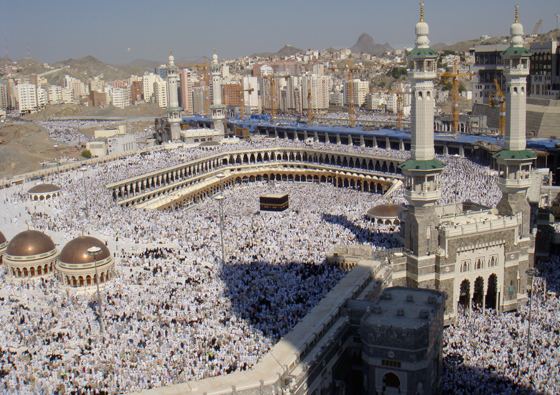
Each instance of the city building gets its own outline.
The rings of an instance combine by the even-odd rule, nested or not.
[[[154,95],[154,85],[157,80],[161,81],[161,77],[153,73],[146,72],[142,77],[143,91],[143,95],[144,101],[148,103],[155,102]]]
[[[245,76],[242,78],[243,94],[243,104],[245,107],[245,113],[250,114],[259,113],[259,91],[258,78],[256,77]]]
[[[558,39],[543,41],[534,41],[531,45],[531,52],[533,52],[531,59],[531,64],[530,75],[528,81],[528,93],[531,98],[551,99],[555,100],[559,98],[560,92],[560,73],[559,50]]]
[[[183,108],[185,113],[190,115],[194,113],[193,104],[193,100],[192,96],[193,88],[192,72],[188,69],[182,69],[180,73],[180,106]]]
[[[16,85],[17,108],[20,114],[27,114],[36,112],[38,109],[36,86],[32,84],[26,83]]]
[[[120,108],[124,108],[131,105],[130,104],[131,99],[130,94],[130,89],[126,87],[118,88],[112,87],[110,93],[111,91],[111,104],[116,107]]]
[[[226,106],[238,107],[242,104],[241,98],[242,100],[242,85],[238,83],[227,83],[222,86],[223,102]]]
[[[157,103],[159,107],[164,108],[168,108],[168,86],[167,81],[163,80],[158,77],[153,84],[153,95],[155,99],[155,103]]]
[[[353,85],[354,102],[355,106],[360,107],[365,103],[367,94],[369,93],[369,82],[358,79],[353,79],[352,81],[344,83],[344,88],[343,92],[344,96],[344,103],[346,106],[349,102],[349,91],[348,84],[352,83]]]
[[[479,45],[475,46],[473,58],[474,62],[471,66],[471,73],[477,74],[473,78],[472,82],[473,92],[473,104],[489,104],[489,96],[496,93],[495,80],[497,81],[503,91],[505,81],[503,75],[503,60],[501,54],[504,50],[508,48],[508,44],[495,44],[493,45]]]

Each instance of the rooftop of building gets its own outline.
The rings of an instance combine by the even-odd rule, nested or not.
[[[392,287],[384,290],[372,309],[370,315],[365,318],[369,325],[373,325],[390,326],[408,329],[416,329],[432,322],[436,315],[440,305],[444,303],[444,294],[440,291],[418,288],[396,287]]]
[[[363,130],[361,126],[351,127],[344,126],[308,125],[294,122],[279,124],[273,123],[268,120],[256,119],[239,119],[231,118],[226,121],[236,126],[244,128],[248,128],[253,132],[255,127],[261,127],[276,128],[288,130],[324,133],[336,133],[361,136],[373,136],[377,138],[385,137],[390,139],[411,140],[411,135],[410,131],[399,131],[391,129],[367,130]],[[503,137],[463,134],[456,134],[434,132],[434,143],[440,142],[448,144],[456,143],[457,145],[470,144],[468,145],[485,144],[493,144],[499,147],[503,148],[505,142]],[[539,137],[527,139],[527,149],[540,150],[555,148],[560,144],[560,139],[554,139]],[[210,118],[198,115],[184,117],[182,122],[211,122]]]

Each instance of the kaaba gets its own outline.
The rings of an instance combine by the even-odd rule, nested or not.
[[[286,192],[286,194],[265,194],[260,197],[260,211],[273,211],[280,212],[288,209],[289,205],[289,196]]]

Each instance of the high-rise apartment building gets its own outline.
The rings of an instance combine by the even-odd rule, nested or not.
[[[37,110],[37,97],[36,86],[32,84],[26,83],[18,84],[16,88],[17,108],[20,114],[28,114]]]
[[[366,96],[369,92],[369,81],[363,81],[359,79],[355,79],[349,82],[353,84],[354,104],[358,107],[362,106],[365,102]],[[344,104],[349,104],[349,94],[348,81],[344,85]]]
[[[258,78],[246,76],[247,77],[243,77],[242,83],[244,92],[243,93],[243,101],[247,113],[249,108],[251,113],[259,113],[259,99],[258,95],[259,89]],[[249,92],[250,89],[254,89]]]
[[[153,84],[153,94],[155,98],[155,102],[157,103],[159,107],[164,108],[168,108],[168,97],[167,82],[158,77]]]
[[[180,105],[187,114],[193,114],[193,100],[192,96],[193,88],[193,83],[192,72],[188,69],[182,69],[180,73]]]
[[[144,100],[148,103],[153,101],[152,99],[154,95],[154,84],[159,77],[160,81],[162,79],[157,75],[153,73],[147,73],[147,72],[143,75],[142,79],[143,85],[143,96]]]
[[[130,106],[130,90],[127,88],[112,88],[111,91],[111,101],[112,105],[119,108],[123,108],[129,106]]]
[[[241,106],[241,97],[242,85],[238,83],[229,83],[222,86],[223,96],[223,103],[227,106]]]
[[[326,110],[329,106],[329,94],[332,83],[332,78],[329,76],[315,74],[308,76],[302,77],[301,90],[304,97],[303,102],[303,109],[308,109],[309,93],[311,93],[311,99],[313,110]]]

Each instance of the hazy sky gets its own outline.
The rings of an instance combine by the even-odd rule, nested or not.
[[[414,24],[419,20],[419,1],[403,0],[207,0],[134,0],[0,0],[0,37],[2,46],[0,56],[5,56],[5,40],[7,40],[9,58],[16,60],[27,56],[28,44],[31,57],[44,62],[52,62],[91,55],[107,63],[124,64],[140,58],[165,62],[171,48],[179,63],[184,56],[188,62],[198,60],[204,55],[211,55],[215,46],[221,60],[264,51],[276,52],[286,44],[305,49],[343,48],[353,46],[361,33],[369,33],[376,43],[388,43],[397,48],[414,45]],[[530,34],[539,18],[543,20],[539,33],[544,33],[557,27],[556,14],[560,14],[560,0],[425,0],[425,19],[430,25],[430,40],[432,44],[443,42],[449,44],[478,37],[485,34],[493,36],[509,35],[509,27],[514,20],[514,4],[520,4],[520,19],[526,34]]]

